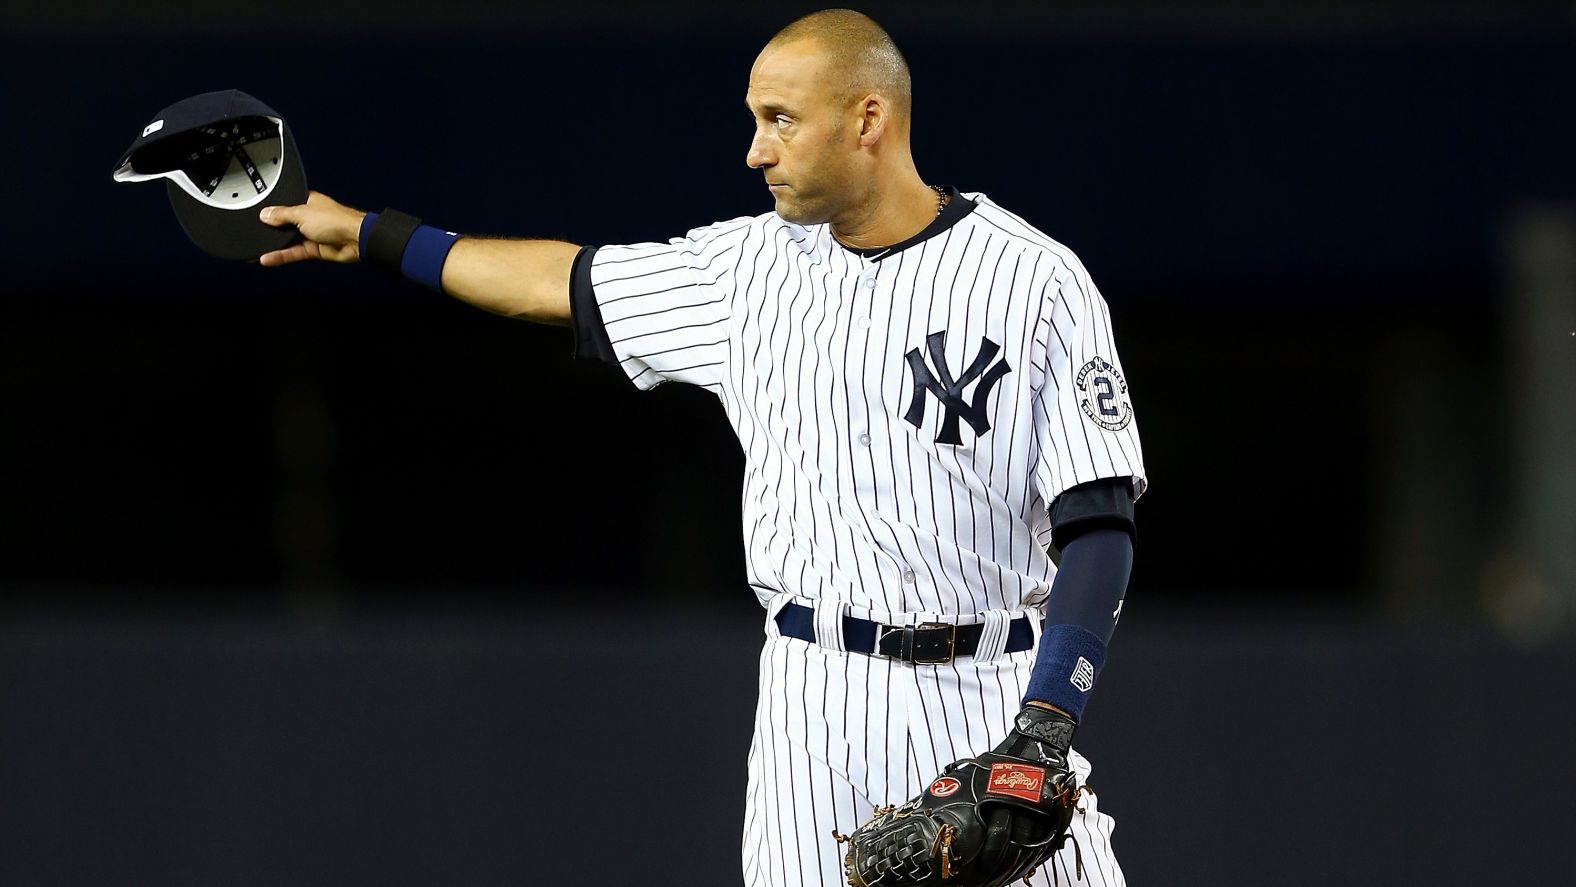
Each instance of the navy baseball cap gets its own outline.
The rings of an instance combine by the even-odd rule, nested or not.
[[[283,248],[300,239],[294,227],[274,228],[259,221],[259,210],[267,206],[305,203],[309,192],[301,160],[288,125],[278,113],[248,94],[236,89],[194,95],[160,111],[126,150],[112,177],[122,183],[164,178],[173,209],[185,233],[202,251],[221,259],[254,260],[266,252]]]

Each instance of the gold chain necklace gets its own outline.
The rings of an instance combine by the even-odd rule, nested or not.
[[[946,189],[937,185],[929,185],[930,189],[936,192],[937,196],[937,214],[938,218],[948,204],[950,199]]]
[[[930,184],[929,188],[937,193],[937,209],[936,218],[940,216],[950,201],[950,196],[943,187]],[[876,261],[889,253],[893,247],[890,246],[880,251],[869,255],[860,254],[868,261]]]

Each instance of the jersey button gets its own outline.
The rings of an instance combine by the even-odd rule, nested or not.
[[[904,583],[911,584],[915,583],[915,573],[911,570],[905,570],[902,575],[902,579]]]
[[[863,329],[868,329],[872,323],[869,317],[862,317],[858,319],[858,326]]]
[[[868,289],[874,289],[876,286],[876,281],[873,277],[871,278],[867,278],[864,282],[864,286]]]
[[[869,447],[871,444],[871,436],[867,433],[863,433],[858,436],[858,441],[861,446]]]

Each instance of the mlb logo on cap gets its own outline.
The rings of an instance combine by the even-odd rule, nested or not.
[[[260,222],[257,214],[265,206],[301,204],[307,200],[308,189],[300,157],[289,128],[281,116],[255,98],[236,89],[195,95],[160,111],[125,152],[112,177],[119,183],[164,179],[174,211],[185,233],[201,250],[221,259],[254,260],[264,253],[286,247],[300,238],[293,228],[277,229]]]

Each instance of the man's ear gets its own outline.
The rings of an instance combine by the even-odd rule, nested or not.
[[[860,115],[859,141],[860,147],[871,147],[880,140],[890,122],[890,107],[886,99],[878,94],[869,94],[857,102]]]

